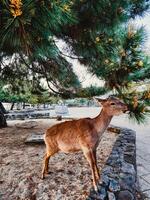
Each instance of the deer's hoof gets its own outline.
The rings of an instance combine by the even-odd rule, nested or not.
[[[98,182],[101,186],[103,183],[103,182],[100,178]]]
[[[96,185],[94,185],[94,188],[95,192],[98,192],[98,186]]]
[[[45,178],[44,174],[42,174],[41,179],[43,180]]]
[[[46,172],[44,173],[46,174],[52,174],[54,172],[48,171]]]

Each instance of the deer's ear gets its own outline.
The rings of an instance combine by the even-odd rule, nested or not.
[[[107,99],[94,98],[94,99],[103,105],[107,100]]]

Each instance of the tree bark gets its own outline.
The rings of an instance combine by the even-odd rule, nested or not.
[[[6,114],[6,111],[2,103],[0,101],[0,128],[8,127],[7,126],[7,124],[6,119],[4,115],[5,112]]]
[[[0,103],[0,109],[5,115],[7,112],[5,108],[2,103],[1,101]]]
[[[13,110],[15,104],[14,101],[11,105],[10,111],[11,110]]]
[[[23,108],[24,110],[26,105],[25,102],[23,102]]]

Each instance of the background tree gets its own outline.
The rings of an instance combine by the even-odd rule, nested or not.
[[[131,95],[128,94],[129,88],[132,82],[144,81],[149,78],[149,63],[142,51],[143,39],[144,34],[142,29],[135,30],[127,24],[129,21],[139,15],[142,15],[149,7],[149,0],[143,0],[130,1],[120,0],[100,0],[96,1],[90,0],[84,0],[80,1],[76,0],[71,1],[67,0],[60,1],[50,0],[1,0],[0,13],[0,35],[1,39],[0,50],[0,74],[1,80],[9,82],[14,85],[14,78],[17,77],[21,84],[25,80],[31,80],[33,84],[33,89],[38,84],[43,77],[45,79],[50,90],[66,98],[73,95],[75,96],[82,90],[81,85],[76,74],[74,73],[72,65],[66,60],[66,56],[58,48],[56,40],[61,39],[67,43],[71,57],[75,57],[83,64],[87,67],[88,71],[94,74],[105,81],[107,90],[112,90],[129,104],[131,116],[136,118],[140,122],[147,111],[145,108],[145,96]]]

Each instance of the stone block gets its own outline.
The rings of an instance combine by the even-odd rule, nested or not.
[[[102,171],[102,176],[101,174],[102,181],[102,185],[99,192],[101,194],[103,189],[106,193],[106,197],[105,194],[102,198],[102,199],[113,200],[134,200],[137,198],[135,197],[137,186],[137,182],[136,161],[136,150],[135,152],[136,146],[136,137],[135,132],[129,129],[125,128],[121,129],[120,128],[120,133],[115,143],[111,153]]]
[[[132,193],[127,190],[119,192],[118,199],[119,200],[134,200],[135,199]]]
[[[115,194],[112,192],[108,192],[108,200],[116,200]]]
[[[33,134],[29,135],[25,141],[26,144],[34,144],[32,143],[37,144],[44,144],[43,134],[41,133],[31,133]]]
[[[120,187],[119,182],[113,179],[111,180],[110,181],[109,186],[109,190],[112,192],[116,192],[120,190]]]

